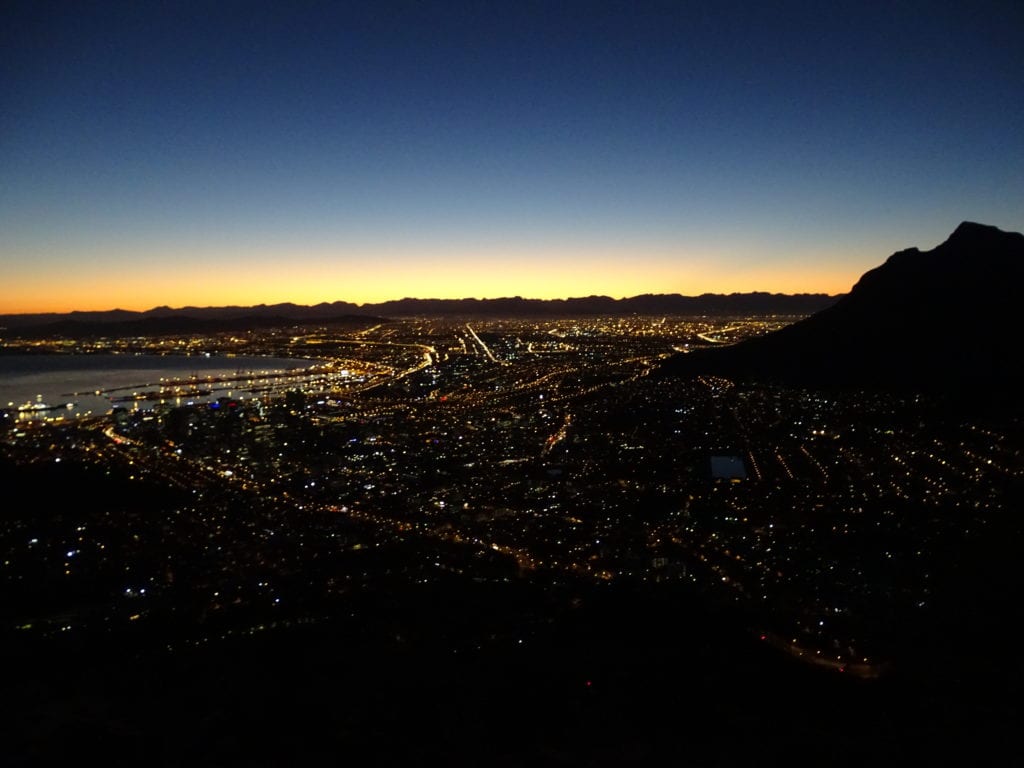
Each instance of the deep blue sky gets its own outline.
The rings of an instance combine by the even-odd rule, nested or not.
[[[210,2],[52,3],[7,1],[0,14],[0,251],[5,277],[0,312],[196,304],[375,300],[405,296],[550,296],[751,290],[841,292],[895,249],[934,246],[966,219],[1024,231],[1024,3],[304,3]]]

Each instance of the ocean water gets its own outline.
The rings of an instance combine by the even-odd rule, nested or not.
[[[134,403],[119,403],[116,398],[128,396],[135,392],[149,392],[169,381],[195,381],[195,386],[211,390],[208,395],[190,398],[196,402],[204,402],[232,392],[235,397],[246,390],[244,383],[203,383],[207,377],[235,376],[238,372],[275,373],[308,368],[316,362],[311,360],[252,356],[203,356],[117,355],[113,354],[81,355],[46,354],[32,355],[0,355],[0,408],[12,408],[37,403],[53,406],[71,403],[73,407],[39,412],[37,416],[65,414],[103,414],[116,405],[134,407]]]

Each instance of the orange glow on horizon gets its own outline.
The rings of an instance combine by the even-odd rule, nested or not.
[[[729,254],[697,257],[663,251],[626,253],[562,249],[555,252],[492,252],[479,256],[383,252],[359,257],[322,250],[291,256],[259,251],[222,255],[192,254],[188,260],[156,253],[142,264],[123,258],[99,268],[79,257],[63,269],[39,275],[28,266],[7,271],[5,293],[0,299],[0,314],[123,310],[144,311],[159,306],[196,307],[290,303],[305,305],[343,301],[359,305],[409,298],[435,299],[520,297],[536,299],[561,299],[601,294],[619,299],[644,294],[683,294],[764,292],[845,294],[866,269],[850,268],[849,260],[817,261],[811,266],[796,259],[782,265],[768,257],[743,264]]]
[[[771,293],[824,293],[835,295],[848,292],[855,280],[838,280],[822,284],[808,280],[780,281],[770,284],[748,280],[731,284],[686,281],[676,280],[671,288],[653,281],[627,279],[598,283],[575,280],[569,284],[544,283],[535,285],[508,282],[502,290],[497,280],[464,285],[439,285],[424,281],[400,281],[374,291],[347,292],[342,285],[337,291],[326,290],[321,281],[286,281],[270,279],[262,282],[248,281],[242,286],[221,285],[210,288],[164,283],[154,286],[129,286],[119,290],[116,285],[82,292],[76,285],[50,285],[33,290],[33,286],[20,287],[16,295],[0,301],[0,314],[63,313],[74,311],[105,311],[114,309],[144,311],[160,306],[172,307],[253,306],[263,304],[291,303],[309,305],[339,301],[362,305],[406,298],[433,299],[491,299],[517,296],[530,299],[561,299],[603,295],[618,299],[645,294],[678,294],[694,296],[706,293],[726,294],[759,291]]]

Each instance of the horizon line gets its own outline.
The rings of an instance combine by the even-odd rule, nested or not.
[[[66,315],[80,313],[103,313],[120,312],[144,314],[158,310],[177,312],[191,310],[230,309],[247,309],[286,306],[308,308],[346,304],[359,309],[403,302],[494,302],[503,301],[548,302],[555,303],[599,299],[619,302],[648,297],[677,297],[687,299],[696,299],[708,297],[762,296],[779,297],[815,297],[838,298],[849,292],[830,293],[823,291],[812,292],[808,291],[790,293],[755,290],[751,291],[735,291],[726,293],[704,292],[699,294],[663,293],[642,293],[629,296],[614,297],[607,294],[593,294],[553,298],[524,297],[520,295],[484,297],[468,296],[453,298],[407,296],[379,301],[358,302],[341,299],[304,304],[291,301],[265,302],[250,304],[215,304],[201,305],[189,304],[177,306],[162,304],[143,309],[130,309],[120,306],[104,309],[84,309],[0,312],[0,317],[14,317],[34,315]]]

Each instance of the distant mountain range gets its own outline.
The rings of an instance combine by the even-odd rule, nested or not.
[[[180,335],[197,335],[228,332],[242,332],[246,330],[294,327],[299,320],[282,315],[268,314],[245,314],[233,317],[197,316],[182,314],[154,316],[141,313],[129,319],[82,319],[68,315],[57,315],[58,319],[38,324],[16,325],[0,331],[0,336],[18,339],[62,338],[117,337]],[[359,315],[326,316],[317,320],[320,325],[350,329],[359,329],[387,321],[381,318]],[[89,315],[102,313],[79,313]],[[0,329],[4,320],[0,319]]]
[[[122,310],[41,314],[0,315],[0,325],[8,336],[79,335],[98,333],[148,334],[202,332],[311,323],[354,324],[379,322],[388,317],[439,316],[542,317],[546,316],[664,314],[707,315],[807,315],[829,306],[839,298],[823,294],[777,294],[754,292],[689,296],[676,294],[644,295],[620,299],[603,296],[551,300],[529,299],[518,297],[490,299],[407,299],[360,305],[341,301],[307,306],[290,303],[244,307],[187,307],[174,309],[164,306],[141,312]]]
[[[1018,397],[1024,386],[1020,362],[1022,321],[1020,291],[1024,283],[1024,235],[972,222],[963,222],[944,243],[927,252],[912,248],[892,254],[882,265],[864,274],[848,295],[810,317],[775,332],[726,347],[702,350],[670,357],[659,372],[663,375],[718,374],[733,378],[815,386],[848,386],[929,392],[988,398],[993,402]]]

